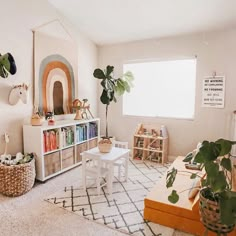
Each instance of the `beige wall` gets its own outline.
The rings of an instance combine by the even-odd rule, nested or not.
[[[2,154],[4,150],[4,144],[2,136],[4,132],[8,132],[10,136],[9,153],[14,154],[19,151],[23,151],[22,126],[24,119],[31,116],[33,108],[33,36],[32,29],[34,29],[41,25],[56,19],[60,19],[62,23],[66,26],[70,33],[76,40],[78,43],[78,54],[78,88],[79,98],[88,98],[91,105],[92,111],[96,117],[97,111],[97,85],[91,76],[93,71],[97,64],[97,49],[94,43],[93,43],[82,34],[73,28],[70,23],[66,21],[63,17],[58,15],[57,11],[45,0],[9,0],[1,3],[1,16],[0,27],[1,31],[0,46],[0,53],[3,54],[10,52],[14,56],[18,70],[16,74],[6,79],[0,78],[0,111],[1,115],[0,124],[0,154]],[[14,106],[8,105],[8,96],[11,86],[24,82],[31,85],[30,90],[30,99],[27,105],[20,103]]]
[[[131,148],[132,144],[132,136],[138,123],[153,123],[159,125],[163,124],[167,126],[170,140],[169,154],[173,156],[181,155],[185,154],[195,147],[198,142],[207,139],[214,140],[220,137],[228,138],[231,134],[230,129],[232,114],[236,107],[236,29],[223,32],[217,32],[160,39],[140,41],[138,42],[100,47],[99,50],[99,66],[103,68],[108,64],[115,66],[115,74],[118,76],[122,74],[122,63],[132,60],[140,60],[154,58],[160,59],[190,57],[197,55],[197,72],[196,93],[195,116],[194,120],[170,119],[122,116],[122,99],[120,98],[118,103],[110,105],[109,120],[110,134],[114,135],[119,140],[128,140]],[[214,70],[219,75],[226,75],[226,80],[225,109],[205,108],[201,107],[201,99],[202,79],[206,76],[210,76]],[[105,108],[100,102],[99,109],[99,115],[103,121]],[[150,105],[155,109],[155,101],[150,101]],[[104,122],[102,123],[102,130],[104,133]]]

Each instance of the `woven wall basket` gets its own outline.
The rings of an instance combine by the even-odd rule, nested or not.
[[[225,234],[231,232],[234,228],[235,225],[234,224],[230,225],[225,225],[221,223],[220,216],[220,210],[218,202],[212,201],[202,196],[202,191],[204,191],[205,190],[201,190],[200,193],[200,205],[199,207],[201,219],[200,219],[203,224],[208,230],[218,233]]]
[[[35,159],[32,159],[32,161],[24,164],[14,165],[9,166],[1,164],[0,165],[0,193],[1,193],[7,196],[11,196],[14,197],[22,195],[29,191],[33,186],[34,185],[35,177]]]

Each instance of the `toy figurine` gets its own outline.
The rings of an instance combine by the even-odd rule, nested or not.
[[[90,104],[87,104],[88,100],[89,99],[83,99],[81,102],[79,99],[75,99],[73,102],[73,108],[76,109],[76,115],[74,119],[77,120],[84,119],[88,119],[88,116],[87,111],[88,111],[92,119],[93,118],[94,118],[90,110]]]

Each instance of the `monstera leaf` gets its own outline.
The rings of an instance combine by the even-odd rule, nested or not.
[[[15,61],[13,57],[10,53],[7,53],[3,55],[0,54],[0,75],[1,77],[6,78],[8,77],[8,73],[13,74],[11,75],[15,74],[17,69],[16,68]]]
[[[178,169],[172,168],[171,170],[167,172],[166,182],[166,186],[167,188],[172,187],[176,177],[178,171],[176,170]]]

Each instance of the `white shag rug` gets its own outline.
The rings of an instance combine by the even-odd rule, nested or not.
[[[70,186],[66,186],[64,189],[49,196],[45,200],[52,203],[56,206],[60,207],[91,220],[132,235],[155,236],[169,236],[173,235],[174,229],[173,229],[146,221],[143,219],[144,199],[148,192],[160,179],[167,169],[169,165],[163,165],[153,162],[144,162],[135,160],[129,161],[129,177],[127,182],[120,181],[116,180],[113,184],[113,195],[111,196],[108,194],[106,186],[103,187],[100,196],[96,195],[96,189],[94,186],[88,187],[85,192],[80,183],[74,183]]]

